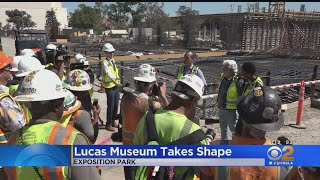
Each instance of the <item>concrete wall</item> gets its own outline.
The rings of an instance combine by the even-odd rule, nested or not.
[[[52,7],[56,13],[57,19],[61,24],[60,28],[66,28],[68,25],[67,12],[67,8],[62,8],[62,6],[61,2],[0,2],[0,21],[4,27],[7,23],[6,19],[9,17],[5,14],[6,9],[7,10],[12,10],[16,9],[20,10],[25,11],[32,16],[32,20],[36,23],[36,29],[39,29],[44,30],[46,21],[45,14],[46,16],[46,11],[51,10]]]

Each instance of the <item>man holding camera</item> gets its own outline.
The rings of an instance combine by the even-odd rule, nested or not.
[[[123,145],[133,145],[133,140],[137,125],[145,113],[149,110],[156,110],[168,105],[169,103],[166,96],[166,85],[164,82],[161,86],[157,83],[155,75],[155,69],[151,65],[147,64],[141,64],[138,70],[138,76],[134,77],[135,83],[135,89],[130,92],[125,93],[122,99],[120,107],[121,109],[122,125],[122,129]],[[126,179],[134,179],[133,174],[131,174],[135,172],[133,168],[129,167],[124,167],[125,175]],[[153,101],[152,97],[155,91],[158,91],[157,94],[161,99],[163,106],[157,101]],[[125,91],[130,91],[126,89],[128,88],[124,88]]]

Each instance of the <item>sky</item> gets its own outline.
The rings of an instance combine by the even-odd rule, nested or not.
[[[191,2],[165,2],[164,5],[164,9],[166,13],[169,13],[169,16],[176,16],[176,11],[178,10],[179,6],[183,6],[184,5],[190,7],[192,3],[192,9],[197,10],[202,14],[212,14],[227,13],[231,13],[231,5],[234,7],[232,8],[234,13],[238,11],[238,5],[242,5],[242,12],[245,12],[247,7],[248,7],[248,4],[254,4],[254,2]],[[307,12],[308,11],[312,11],[314,10],[320,12],[320,2],[287,2],[286,5],[286,10],[288,9],[296,11],[300,11],[300,6],[301,4],[305,4]],[[67,8],[68,12],[72,12],[76,9],[79,4],[85,4],[89,6],[94,6],[94,2],[62,2],[63,7]],[[268,2],[260,2],[259,5],[260,8],[264,7],[268,7]],[[107,4],[110,4],[114,2],[112,2],[107,2]]]

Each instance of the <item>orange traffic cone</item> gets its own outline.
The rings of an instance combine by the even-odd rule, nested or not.
[[[102,85],[101,83],[100,88],[98,92],[101,93],[105,93],[105,89]]]

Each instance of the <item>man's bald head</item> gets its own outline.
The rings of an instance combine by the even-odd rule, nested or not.
[[[195,61],[196,55],[196,54],[191,51],[187,51],[184,55],[184,65],[187,67],[191,67],[193,63],[194,59]]]
[[[196,53],[195,53],[191,51],[187,51],[184,56],[185,58],[189,57],[190,58],[194,61],[196,58]]]

